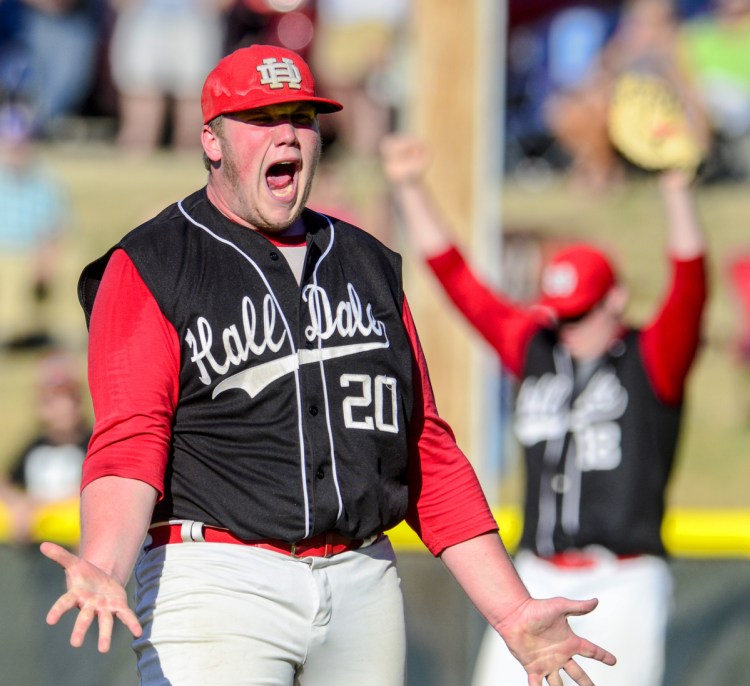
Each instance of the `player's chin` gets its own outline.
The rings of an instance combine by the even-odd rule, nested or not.
[[[301,215],[303,207],[301,203],[295,203],[293,206],[285,205],[270,208],[264,213],[262,223],[258,228],[267,233],[274,234],[280,234],[287,230]]]

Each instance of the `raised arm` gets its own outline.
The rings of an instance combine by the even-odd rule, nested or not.
[[[652,321],[641,330],[641,347],[645,366],[656,393],[661,400],[669,404],[679,403],[683,397],[685,381],[699,347],[702,317],[707,298],[706,253],[707,246],[690,189],[690,179],[685,173],[676,170],[662,173],[659,180],[667,221],[667,248],[672,264],[672,278],[666,296]]]
[[[706,243],[690,189],[690,176],[681,170],[667,170],[660,175],[659,182],[667,217],[667,245],[670,255],[675,259],[684,261],[694,259],[703,255],[706,249]]]
[[[511,301],[502,293],[489,285],[475,273],[453,242],[450,229],[440,212],[423,179],[429,160],[428,148],[420,138],[405,134],[399,134],[385,138],[381,146],[381,153],[385,174],[391,186],[393,199],[401,219],[401,224],[415,250],[426,262],[447,295],[467,320],[497,353],[508,371],[517,376],[521,374],[528,343],[542,324],[538,314]]]
[[[385,138],[381,145],[381,155],[385,174],[391,188],[394,200],[403,219],[403,223],[413,248],[426,260],[447,251],[453,244],[449,229],[433,201],[424,183],[424,178],[430,159],[428,148],[422,140],[414,136],[403,134],[395,134]]]

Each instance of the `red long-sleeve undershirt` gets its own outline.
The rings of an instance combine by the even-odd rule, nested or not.
[[[95,427],[83,469],[82,488],[101,476],[117,476],[145,481],[163,496],[165,475],[170,448],[172,421],[179,394],[180,344],[176,330],[163,314],[128,256],[118,249],[110,260],[101,283],[91,316],[89,342],[89,382],[95,414]],[[407,520],[433,554],[437,555],[449,546],[498,529],[472,467],[456,444],[450,428],[438,415],[425,361],[408,304],[404,299],[403,322],[410,339],[415,363],[415,408],[410,429],[411,454],[409,479],[410,503]]]
[[[700,342],[700,322],[707,295],[705,260],[702,256],[689,260],[672,260],[672,280],[667,294],[659,311],[650,323],[640,330],[639,341],[644,366],[657,397],[666,404],[678,404],[683,396],[685,381]],[[457,248],[453,247],[429,259],[427,263],[455,305],[498,354],[506,369],[518,379],[522,376],[528,345],[533,336],[545,323],[540,312],[513,303],[484,284],[473,272]]]

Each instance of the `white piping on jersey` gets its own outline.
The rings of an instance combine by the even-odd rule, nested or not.
[[[287,334],[292,353],[296,356],[298,351],[296,350],[290,328],[283,311],[268,281],[257,263],[234,243],[219,236],[207,227],[191,217],[184,208],[181,200],[177,204],[179,210],[188,221],[219,242],[228,246],[241,255],[257,272],[267,289],[280,316]],[[299,376],[299,367],[291,370],[294,375],[297,404],[297,419],[300,450],[300,465],[305,517],[305,537],[310,536],[310,513],[305,464],[305,448],[303,428],[301,392]]]
[[[322,333],[319,329],[317,337],[317,348],[320,355],[319,367],[324,396],[326,412],[326,424],[331,452],[331,463],[332,475],[338,502],[337,520],[343,515],[343,502],[337,472],[336,453],[331,422],[331,416],[327,385],[323,362]],[[319,266],[332,248],[335,236],[335,229],[329,216],[315,212],[326,220],[331,232],[329,244],[322,253],[313,270],[312,278],[315,287],[314,296],[318,322],[322,319],[320,315],[320,291],[318,287],[318,270]]]
[[[554,532],[556,524],[557,512],[556,502],[557,494],[551,482],[545,480],[540,484],[539,501],[539,515],[536,534],[536,544],[540,555],[550,555],[555,552],[554,543]],[[563,457],[566,434],[557,439],[548,441],[545,447],[543,462],[542,476],[546,477],[551,473],[555,479],[555,467]],[[556,373],[567,376],[570,380],[571,394],[574,387],[574,371],[571,357],[559,345],[555,345],[553,352],[553,359]],[[563,491],[563,512],[567,512],[566,521],[570,522],[572,518],[571,507],[578,509],[579,503],[571,500],[567,491]],[[572,466],[566,465],[566,470],[577,468],[577,463]],[[570,452],[571,462],[576,463],[574,454]],[[576,494],[580,499],[580,488],[576,490]],[[577,523],[577,513],[575,519]]]
[[[569,441],[566,456],[565,470],[566,488],[563,494],[561,517],[561,525],[563,530],[570,535],[574,535],[580,530],[580,512],[581,490],[582,472],[577,453],[577,438],[574,432]]]

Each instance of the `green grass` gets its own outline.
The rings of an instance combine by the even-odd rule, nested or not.
[[[727,260],[739,250],[750,249],[750,194],[747,186],[698,188],[697,201],[710,243],[711,297],[705,331],[705,345],[690,380],[687,412],[677,471],[670,494],[670,502],[675,505],[709,507],[750,507],[747,488],[750,483],[750,368],[740,368],[730,353],[738,317],[724,273]],[[41,151],[46,162],[55,169],[69,189],[76,221],[61,253],[63,268],[56,315],[59,330],[83,355],[85,350],[85,324],[76,300],[75,285],[81,267],[111,246],[120,236],[173,201],[181,198],[204,183],[205,173],[198,153],[186,156],[164,153],[148,159],[125,157],[106,147],[61,146]],[[551,236],[593,237],[610,246],[631,289],[630,318],[637,323],[643,321],[655,308],[666,279],[663,216],[658,193],[652,180],[639,180],[612,194],[592,198],[576,194],[560,180],[538,192],[509,183],[502,197],[505,227],[529,227]],[[34,363],[32,355],[0,357],[0,418],[4,441],[0,445],[0,464],[6,464],[33,429],[33,389],[30,381]],[[510,501],[517,497],[520,474],[514,473],[502,489]],[[430,335],[428,322],[419,323],[423,339]]]

